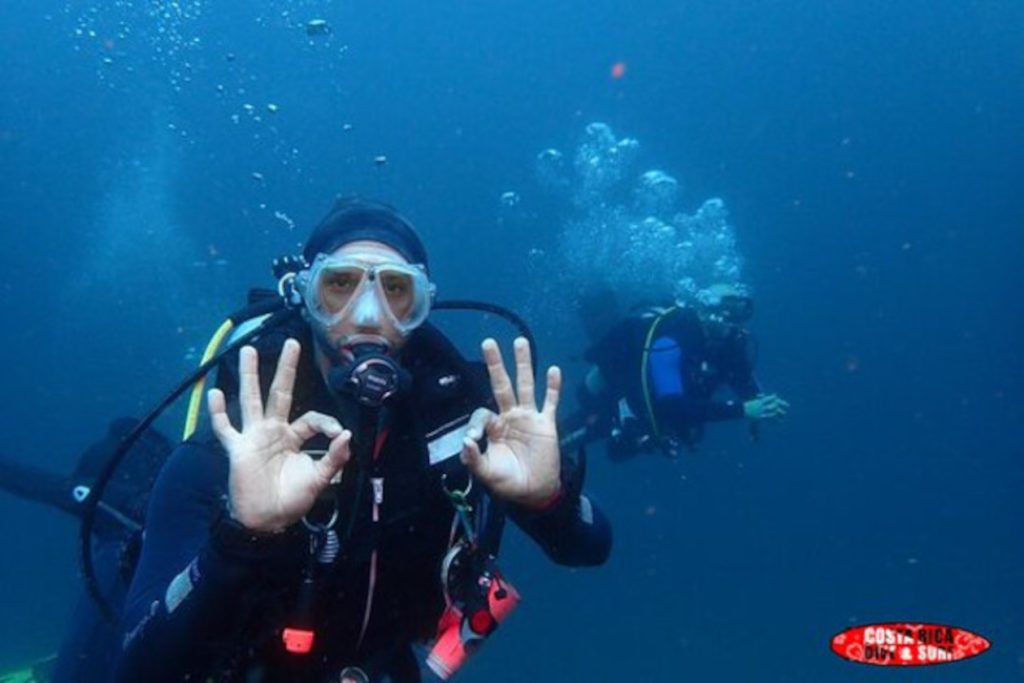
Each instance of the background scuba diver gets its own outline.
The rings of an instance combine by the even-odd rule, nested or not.
[[[566,421],[565,432],[574,435],[562,443],[608,437],[608,453],[613,460],[624,460],[644,451],[659,451],[674,458],[683,446],[692,449],[702,440],[705,423],[746,418],[751,420],[751,436],[756,438],[758,422],[785,416],[790,404],[775,394],[763,394],[753,374],[752,338],[745,326],[753,315],[753,301],[745,291],[735,285],[716,284],[703,291],[698,304],[640,308],[625,319],[618,319],[615,293],[605,287],[584,294],[579,305],[583,323],[592,343],[583,356],[592,366],[577,391],[581,410]],[[739,400],[716,400],[720,387],[729,387]]]
[[[554,560],[566,565],[596,565],[607,559],[611,533],[605,517],[581,494],[582,472],[562,464],[554,422],[562,379],[557,368],[548,369],[544,407],[536,409],[530,348],[523,338],[515,341],[516,379],[513,386],[494,340],[482,343],[486,367],[467,362],[426,319],[433,293],[424,249],[412,226],[388,206],[341,199],[311,235],[303,254],[308,265],[294,280],[304,304],[303,315],[238,354],[237,367],[226,361],[208,398],[214,435],[188,440],[172,456],[154,488],[145,543],[124,613],[126,636],[117,681],[179,681],[192,676],[225,680],[334,681],[345,666],[359,666],[372,681],[419,682],[421,671],[410,646],[437,635],[439,621],[451,597],[489,633],[490,601],[515,597],[494,566],[504,509]],[[461,662],[435,647],[432,669],[447,674]],[[302,447],[322,449],[323,456],[316,461]]]
[[[120,609],[137,558],[149,495],[159,471],[172,449],[172,442],[151,428],[137,441],[125,466],[121,468],[100,505],[93,546],[98,582],[108,598]],[[84,510],[83,502],[104,464],[123,439],[138,424],[133,418],[120,418],[111,422],[104,438],[93,444],[82,454],[72,474],[67,476],[9,459],[0,459],[0,490],[58,509],[79,518]],[[105,683],[110,680],[120,637],[117,627],[104,618],[94,601],[83,593],[69,619],[57,656],[18,680],[54,683]]]

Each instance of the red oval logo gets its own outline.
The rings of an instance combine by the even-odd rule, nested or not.
[[[894,623],[857,626],[837,634],[831,640],[831,649],[837,654],[858,664],[866,664],[882,667],[925,667],[957,661],[978,655],[993,645],[986,639],[970,631],[940,624],[925,624]]]
[[[831,648],[838,656],[853,662],[881,666],[928,666],[958,661],[979,655],[991,647],[990,641],[979,635],[963,629],[937,624],[905,623],[883,623],[852,627],[832,637]]]

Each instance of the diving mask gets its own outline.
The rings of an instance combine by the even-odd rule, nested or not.
[[[435,290],[421,265],[393,262],[369,264],[355,257],[319,254],[309,269],[298,273],[297,280],[307,311],[312,318],[326,328],[348,319],[359,325],[382,324],[385,319],[391,322],[400,333],[406,334],[423,323],[429,312]]]
[[[747,293],[746,288],[740,285],[718,283],[710,286],[698,294],[697,299],[703,316],[712,321],[736,325],[744,325],[752,318],[754,311],[754,303],[752,297]]]
[[[714,308],[715,313],[725,322],[737,325],[741,325],[746,323],[752,318],[754,310],[753,301],[750,297],[735,295],[737,296],[724,296]]]

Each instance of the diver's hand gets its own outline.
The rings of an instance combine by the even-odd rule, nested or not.
[[[561,388],[561,372],[555,365],[548,369],[546,396],[541,410],[537,409],[530,346],[521,336],[514,341],[517,377],[515,390],[505,368],[499,347],[493,339],[484,340],[482,348],[499,414],[483,408],[473,412],[463,446],[462,461],[487,488],[500,498],[531,508],[541,508],[560,492],[560,453],[555,416]],[[479,443],[485,433],[487,437],[487,449],[481,453]]]
[[[290,339],[283,346],[265,409],[262,401],[258,371],[258,356],[254,347],[244,346],[239,355],[239,396],[242,423],[241,432],[233,427],[226,412],[225,396],[219,389],[212,389],[207,396],[214,431],[230,458],[229,492],[231,516],[251,531],[274,533],[282,531],[300,519],[313,505],[318,495],[342,469],[349,459],[351,434],[334,417],[310,411],[289,424],[288,419],[291,407],[300,347],[297,341]],[[300,451],[303,444],[318,433],[332,438],[327,452],[319,461]]]
[[[767,394],[744,402],[744,414],[747,418],[757,421],[769,419],[777,419],[786,415],[789,408],[789,403],[775,394]]]

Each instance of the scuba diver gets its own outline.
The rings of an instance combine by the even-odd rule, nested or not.
[[[583,358],[592,365],[577,391],[580,410],[563,423],[563,447],[603,438],[608,440],[608,455],[615,461],[627,460],[642,452],[658,452],[675,458],[684,447],[693,451],[703,436],[706,423],[747,418],[751,422],[751,437],[757,439],[759,422],[784,417],[790,405],[776,394],[764,394],[753,374],[752,336],[745,326],[753,316],[753,300],[740,286],[717,283],[703,291],[696,304],[641,307],[625,318],[618,318],[615,292],[603,286],[583,294],[579,304],[583,325],[592,343]],[[716,396],[722,386],[730,388],[736,400],[720,400]]]
[[[603,513],[582,494],[583,462],[561,454],[555,419],[562,381],[558,368],[548,369],[544,402],[537,408],[530,344],[521,337],[514,342],[515,376],[510,378],[495,340],[482,342],[484,364],[467,361],[428,319],[434,297],[426,251],[412,224],[387,205],[360,199],[340,199],[311,233],[294,273],[282,280],[281,292],[293,305],[276,326],[220,363],[215,387],[207,395],[211,429],[194,434],[174,451],[160,474],[149,504],[145,540],[121,618],[124,635],[115,681],[355,681],[405,683],[421,681],[424,666],[446,680],[514,608],[519,596],[495,562],[506,514],[559,565],[602,565],[611,550],[611,529]],[[422,644],[425,661],[414,650]]]
[[[148,498],[158,472],[172,450],[172,442],[154,430],[147,429],[133,447],[130,459],[107,489],[107,493],[100,505],[93,543],[93,550],[99,583],[118,608],[126,593],[128,580],[138,554]],[[106,620],[92,599],[84,593],[78,600],[68,624],[57,655],[27,670],[0,676],[0,681],[12,680],[54,683],[105,683],[110,680],[114,659],[119,648],[120,635],[116,625]],[[16,496],[60,510],[80,519],[83,512],[85,499],[103,465],[122,440],[139,422],[131,418],[118,418],[111,423],[104,437],[84,451],[71,475],[64,475],[10,459],[0,459],[0,489]]]

